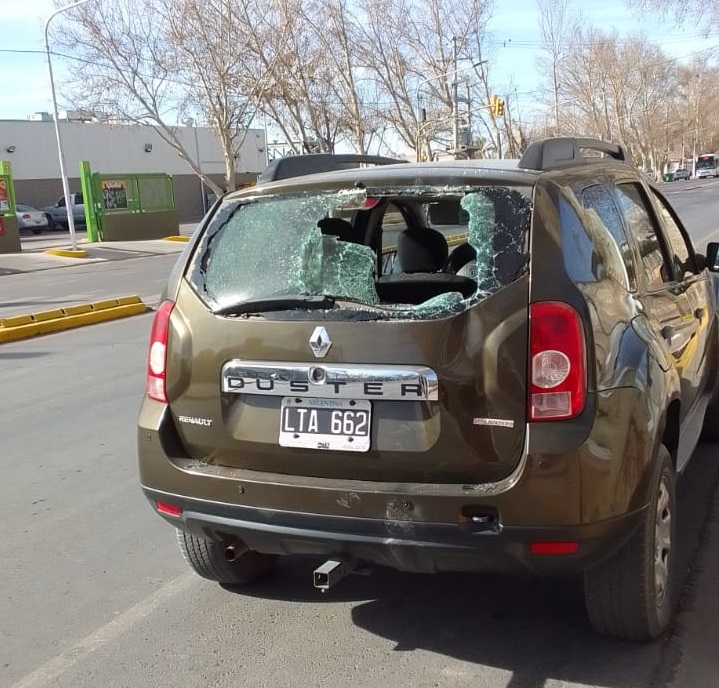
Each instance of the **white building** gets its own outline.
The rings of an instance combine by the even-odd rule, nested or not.
[[[80,191],[79,161],[88,160],[94,173],[133,173],[162,172],[173,176],[177,209],[182,221],[202,215],[201,182],[185,161],[149,126],[60,120],[60,128],[71,191]],[[52,117],[41,112],[27,120],[0,120],[0,159],[11,161],[15,182],[16,200],[40,207],[53,204],[62,194],[57,147]],[[213,129],[183,125],[176,131],[189,155],[200,161],[201,170],[223,187],[225,166],[221,147]],[[249,129],[237,160],[236,185],[252,183],[267,164],[265,130]]]

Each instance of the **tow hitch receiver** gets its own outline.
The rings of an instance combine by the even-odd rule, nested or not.
[[[323,593],[351,572],[351,566],[345,559],[338,560],[328,560],[313,572],[313,585]]]

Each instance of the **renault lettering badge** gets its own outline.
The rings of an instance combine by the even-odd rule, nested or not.
[[[309,343],[315,357],[318,358],[324,358],[333,344],[326,329],[322,326],[317,326],[310,337]]]

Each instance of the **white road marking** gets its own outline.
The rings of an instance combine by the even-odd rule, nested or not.
[[[174,579],[146,598],[134,605],[100,628],[46,663],[9,688],[43,688],[50,684],[84,658],[105,646],[129,630],[148,616],[180,594],[193,583],[200,579],[191,571]]]

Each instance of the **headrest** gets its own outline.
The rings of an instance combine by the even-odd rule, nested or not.
[[[436,230],[428,228],[406,229],[399,234],[397,246],[397,259],[404,273],[423,272],[431,273],[440,271],[446,263],[449,251],[447,241],[443,234]]]
[[[363,243],[356,230],[349,221],[341,218],[326,217],[319,221],[318,225],[323,235],[335,236],[339,240],[354,243]]]

